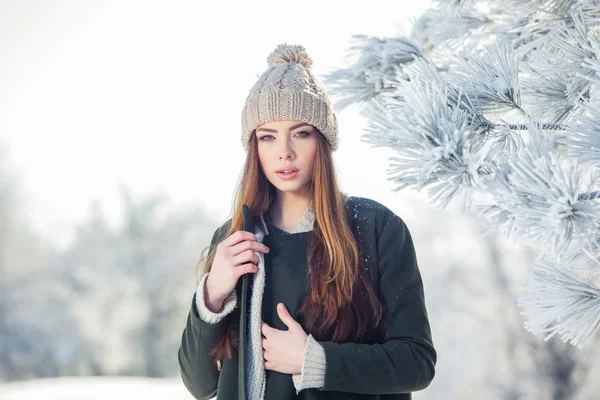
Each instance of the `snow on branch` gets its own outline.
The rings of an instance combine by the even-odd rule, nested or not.
[[[453,76],[456,81],[456,85],[464,89],[467,96],[475,102],[483,111],[494,111],[503,108],[511,109],[515,108],[521,110],[521,105],[517,63],[511,46],[505,45],[497,45],[493,47],[486,47],[487,51],[471,54],[463,54],[458,59],[459,64]]]
[[[413,61],[413,55],[421,55],[421,50],[418,45],[406,38],[379,38],[363,35],[353,35],[354,43],[349,49],[348,54],[358,56],[356,63],[350,67],[337,70],[324,77],[324,81],[328,86],[330,94],[337,97],[335,104],[338,109],[342,109],[353,103],[361,103],[373,99],[380,93],[388,89],[390,82],[396,82],[401,74],[402,65]]]
[[[529,318],[525,323],[526,329],[536,334],[546,332],[550,333],[545,337],[546,341],[558,333],[564,341],[581,348],[600,323],[600,289],[589,276],[585,277],[575,271],[579,268],[588,269],[598,269],[598,253],[588,258],[586,254],[579,254],[561,266],[549,260],[541,259],[537,261],[522,288],[524,292],[518,299],[519,306],[525,309],[521,314]]]
[[[563,339],[580,346],[598,324],[597,286],[586,286],[578,276],[572,276],[572,266],[559,263],[568,248],[583,250],[597,247],[600,239],[600,0],[436,0],[440,9],[427,11],[416,22],[410,38],[375,38],[362,36],[362,43],[352,49],[359,54],[358,62],[349,68],[332,73],[327,83],[342,100],[344,106],[357,102],[369,123],[362,140],[376,147],[387,147],[395,151],[387,173],[397,191],[408,187],[418,190],[426,189],[433,203],[445,208],[452,199],[461,197],[470,204],[476,192],[487,194],[488,204],[478,206],[490,228],[502,230],[510,239],[538,248],[543,256],[555,258],[563,287],[554,287],[556,272],[535,272],[530,300],[539,297],[541,306],[530,307],[531,330],[561,333]],[[600,272],[597,251],[588,267]],[[584,286],[597,297],[582,295]],[[395,50],[385,52],[386,45]]]
[[[595,237],[600,227],[600,208],[596,200],[579,199],[580,194],[587,192],[597,184],[597,176],[593,175],[586,186],[586,177],[583,170],[576,164],[570,167],[562,166],[555,151],[556,141],[543,133],[538,123],[530,121],[529,135],[530,139],[526,146],[513,158],[508,161],[508,173],[501,179],[488,186],[496,204],[479,207],[492,225],[498,227],[506,233],[507,237],[515,241],[541,246],[543,254],[557,255],[568,247],[574,238],[587,242]]]
[[[590,40],[590,49],[593,54],[589,55],[583,60],[582,65],[585,69],[587,73],[588,70],[591,73],[580,74],[579,76],[590,81],[594,83],[600,83],[600,41]]]
[[[597,167],[600,165],[600,105],[589,102],[585,102],[582,108],[586,110],[586,114],[574,116],[574,123],[568,128],[568,133],[563,141],[566,147],[566,154],[578,160],[582,163],[587,163]]]
[[[418,80],[416,76],[412,79],[404,82],[399,89],[401,99],[410,99],[399,109],[391,110],[396,107],[386,107],[382,101],[371,103],[367,109],[370,119],[363,141],[377,146],[386,146],[396,151],[397,156],[390,158],[391,167],[388,171],[389,179],[398,185],[394,191],[407,187],[412,187],[419,190],[427,187],[432,200],[445,207],[453,197],[460,195],[468,199],[469,193],[479,179],[492,165],[489,155],[490,145],[484,148],[477,154],[470,154],[467,149],[469,136],[473,134],[477,135],[481,127],[481,123],[462,107],[455,106],[463,103],[462,96],[459,92],[454,99],[451,93],[454,89],[439,82]],[[402,103],[402,100],[388,99],[387,104],[397,101]]]
[[[547,57],[538,57],[529,64],[522,65],[521,70],[523,99],[527,104],[527,108],[532,115],[535,115],[544,120],[560,122],[564,121],[569,116],[571,112],[577,109],[578,103],[574,103],[567,94],[568,87],[570,86],[571,74],[562,66],[558,65],[555,57],[545,56]]]
[[[441,9],[448,10],[456,14],[459,14],[463,8],[470,8],[482,1],[474,0],[433,0],[439,4]]]
[[[569,74],[570,80],[566,90],[566,96],[571,102],[575,103],[582,99],[589,97],[589,91],[593,80],[597,79],[596,75],[596,71],[588,66],[592,66],[590,60],[597,59],[597,54],[588,37],[588,31],[583,19],[580,9],[576,9],[571,13],[573,26],[569,26],[563,21],[557,22],[558,28],[551,34],[552,40],[548,51],[551,56],[567,64],[560,67]]]
[[[426,43],[430,44],[431,50],[436,49],[442,51],[447,49],[451,51],[465,45],[469,38],[475,37],[478,38],[488,35],[483,31],[494,22],[483,13],[470,9],[461,13],[460,17],[447,12],[441,9],[429,9],[414,23],[414,27],[410,37],[413,41],[418,41],[424,48]]]
[[[593,25],[598,26],[600,23],[600,2],[597,0],[581,0],[580,2],[582,14],[587,25],[591,26]]]

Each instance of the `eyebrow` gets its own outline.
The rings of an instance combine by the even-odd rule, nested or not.
[[[267,132],[276,133],[277,131],[278,130],[267,128],[259,128],[255,131],[257,132],[262,130],[263,131]],[[293,130],[300,127],[305,126],[311,126],[310,124],[304,123],[300,123],[291,127],[290,130]]]

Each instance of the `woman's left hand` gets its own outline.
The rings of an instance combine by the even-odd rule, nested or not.
[[[281,373],[294,374],[300,374],[303,360],[305,347],[308,339],[308,336],[299,323],[294,320],[283,303],[279,303],[277,307],[278,314],[283,323],[288,327],[288,330],[279,330],[270,326],[262,321],[261,329],[263,337],[263,354],[265,362],[265,369],[276,371]]]

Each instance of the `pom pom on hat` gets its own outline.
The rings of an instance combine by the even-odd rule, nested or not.
[[[308,55],[304,47],[300,45],[296,45],[280,44],[267,58],[268,67],[275,67],[287,62],[294,62],[299,64],[306,68],[311,68],[313,61]]]

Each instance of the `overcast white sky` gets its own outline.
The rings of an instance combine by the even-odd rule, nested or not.
[[[414,2],[372,0],[365,2],[306,0],[301,2],[269,1],[210,2],[202,1],[46,1],[0,0],[0,141],[8,143],[12,163],[21,175],[21,184],[31,201],[24,205],[41,230],[52,235],[59,243],[68,243],[73,225],[86,214],[90,200],[100,199],[114,222],[120,217],[117,181],[126,182],[137,196],[163,191],[177,204],[199,204],[211,210],[216,220],[224,220],[230,211],[231,195],[245,156],[240,140],[240,112],[248,91],[266,67],[266,57],[280,43],[303,44],[314,61],[313,70],[321,76],[344,64],[345,49],[351,44],[351,34],[398,35],[410,33],[409,17],[420,15],[430,4],[426,1]],[[372,148],[359,140],[364,123],[354,108],[339,112],[340,146],[334,154],[343,189],[350,194],[374,198],[398,211],[406,194],[393,194],[385,172],[391,151]]]

